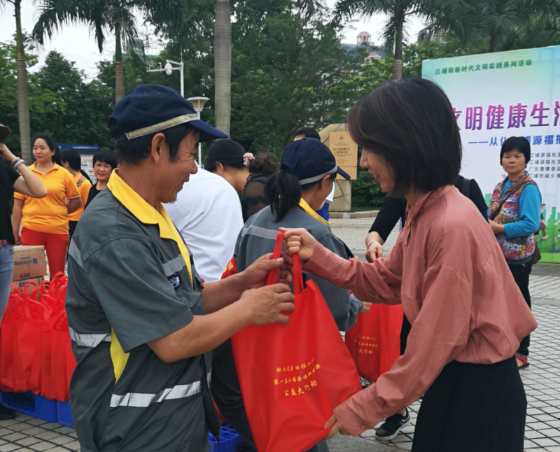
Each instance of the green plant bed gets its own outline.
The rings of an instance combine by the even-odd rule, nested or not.
[[[370,210],[374,207],[378,207],[385,195],[380,186],[368,172],[360,168],[359,167],[357,179],[352,182],[352,209],[363,208],[363,210]]]
[[[352,206],[351,210],[350,211],[351,213],[358,212],[371,211],[375,211],[379,210],[379,207],[373,206],[360,207]]]

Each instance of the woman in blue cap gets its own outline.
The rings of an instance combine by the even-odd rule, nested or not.
[[[328,147],[315,138],[305,138],[289,144],[283,152],[280,171],[274,174],[268,179],[264,190],[270,205],[249,218],[237,240],[234,255],[238,272],[242,271],[264,255],[273,251],[278,228],[305,228],[325,247],[345,259],[353,257],[350,251],[343,242],[332,233],[328,222],[315,212],[321,209],[331,191],[337,174],[349,179],[348,174],[338,168],[334,157]],[[353,296],[349,290],[342,289],[323,279],[310,275],[304,275],[318,285],[335,320],[340,331],[347,331],[355,324],[358,313],[365,312],[363,303]],[[244,411],[236,373],[231,371],[230,389],[237,392],[237,403],[232,403],[234,394],[227,394],[227,400],[232,411],[224,413],[222,400],[216,401],[223,414],[250,447],[244,450],[255,450],[250,430]],[[326,442],[322,442],[310,449],[315,452],[329,451]],[[234,405],[237,411],[233,411]]]

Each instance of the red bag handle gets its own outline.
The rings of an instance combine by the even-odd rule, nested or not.
[[[303,290],[303,277],[300,258],[299,254],[295,254],[292,256],[293,262],[293,267],[294,289],[294,294],[300,294]]]
[[[294,254],[293,257],[294,294],[300,294],[303,290],[303,278],[300,259],[299,254]],[[276,241],[274,250],[271,259],[277,259],[281,257],[281,255],[285,231],[280,231],[276,237]],[[273,269],[275,270],[270,271],[268,275],[266,285],[271,285],[275,284],[277,277],[277,269]]]

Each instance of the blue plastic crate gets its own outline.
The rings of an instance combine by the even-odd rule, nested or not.
[[[57,401],[58,423],[71,428],[75,428],[75,427],[71,411],[71,406],[69,401],[63,402]]]
[[[29,392],[27,393],[18,393],[2,392],[2,404],[20,413],[24,414],[50,422],[56,423],[58,418],[57,411],[57,402]]]
[[[220,436],[220,440],[221,446],[218,445],[218,442],[215,438],[210,432],[208,433],[209,441],[209,452],[235,452],[236,445],[242,442],[242,439],[232,427],[227,424],[223,424],[221,428]]]

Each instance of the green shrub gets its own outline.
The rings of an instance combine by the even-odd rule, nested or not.
[[[365,170],[361,168],[358,168],[358,175],[356,180],[352,181],[352,207],[375,207],[379,206],[381,201],[385,196],[385,195],[380,186],[370,174]]]

